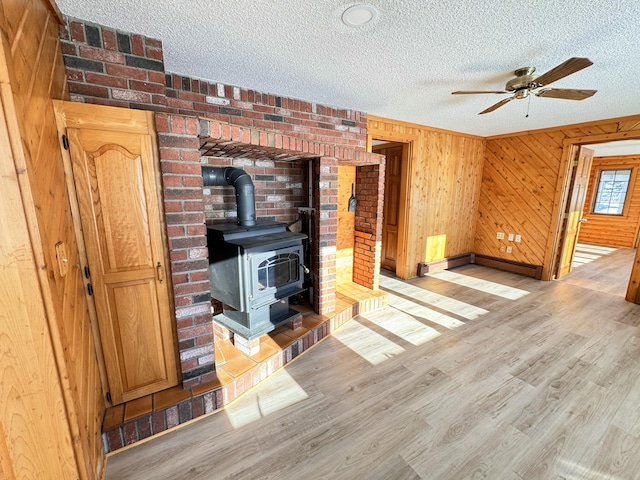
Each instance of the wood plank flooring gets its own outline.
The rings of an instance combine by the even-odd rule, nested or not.
[[[558,281],[560,281],[619,296],[625,297],[634,261],[635,249],[630,248],[602,246],[578,243],[576,249],[573,265],[573,270]]]
[[[626,480],[640,477],[640,307],[616,296],[564,282],[544,282],[476,265],[470,265],[406,282],[384,275],[380,285],[391,294],[389,307],[358,317],[222,411],[160,437],[108,457],[107,480],[126,479],[477,479],[534,480],[547,479],[595,479]]]

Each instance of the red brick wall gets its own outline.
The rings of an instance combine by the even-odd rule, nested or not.
[[[293,162],[275,162],[271,160],[236,159],[220,158],[207,158],[207,163],[216,166],[231,166],[242,168],[251,176],[255,189],[256,213],[257,217],[264,220],[283,222],[292,222],[298,218],[298,207],[307,206],[308,199],[305,186],[307,167],[307,161]],[[227,222],[237,217],[235,191],[233,187],[206,187],[204,204],[206,221],[212,223]]]
[[[314,174],[316,187],[314,191],[314,207],[316,211],[314,218],[315,224],[316,240],[313,244],[313,266],[312,271],[313,281],[316,291],[314,301],[314,310],[321,314],[330,314],[335,310],[336,294],[336,243],[338,211],[338,159],[331,157],[322,157],[314,161]]]
[[[59,29],[70,92],[74,101],[153,110],[206,117],[236,125],[283,133],[303,139],[362,150],[366,149],[366,114],[348,109],[343,109],[244,88],[187,77],[165,72],[161,41],[136,34],[122,32],[103,26],[65,17],[66,24]]]
[[[356,170],[356,190],[358,194],[358,201],[355,219],[355,233],[353,281],[371,289],[377,289],[379,285],[379,269],[381,253],[381,238],[383,214],[385,161],[380,164],[359,166]]]
[[[150,110],[166,110],[166,88],[162,46],[161,41],[135,34],[120,32],[110,28],[65,17],[66,24],[60,27],[61,47],[66,68],[70,94],[73,101]]]
[[[379,161],[378,157],[366,153],[366,115],[362,113],[169,73],[164,70],[162,43],[158,40],[67,17],[59,32],[71,96],[74,101],[158,111],[156,117],[168,238],[170,247],[177,327],[183,382],[185,389],[215,378],[209,278],[204,221],[232,220],[236,211],[234,191],[231,187],[209,188],[210,196],[203,195],[197,116],[205,117],[249,130],[276,133],[282,144],[272,146],[308,153],[316,152],[319,158],[315,161],[314,200],[317,241],[313,242],[314,278],[317,291],[316,312],[331,313],[335,306],[335,238],[337,227],[337,159],[358,162]],[[232,165],[242,167],[251,175],[256,187],[257,215],[279,221],[294,221],[297,216],[297,207],[307,205],[307,161],[289,163],[238,158],[234,160],[208,157],[204,162],[213,165]]]
[[[204,201],[201,170],[201,159],[197,135],[198,123],[196,118],[178,115],[156,114],[156,123],[160,152],[165,214],[171,259],[177,332],[184,389],[215,379],[215,367],[213,347],[213,332],[211,324],[211,301],[204,219]]]
[[[258,128],[262,130],[282,133],[317,142],[334,144],[364,150],[366,146],[366,114],[348,109],[340,109],[297,99],[293,99],[243,88],[200,80],[174,74],[167,74],[167,103],[169,111],[190,115],[194,114],[235,125]]]

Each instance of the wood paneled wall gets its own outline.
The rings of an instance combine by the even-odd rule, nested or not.
[[[3,223],[21,214],[25,217],[3,226],[3,231],[18,235],[9,245],[20,243],[13,259],[3,252],[3,270],[19,273],[22,280],[9,285],[3,277],[4,297],[15,297],[15,302],[23,301],[22,310],[11,311],[12,316],[1,322],[3,330],[9,329],[16,338],[2,344],[16,349],[22,360],[10,377],[11,365],[2,364],[2,388],[12,390],[11,399],[22,399],[24,407],[20,410],[15,403],[5,407],[3,395],[3,421],[13,421],[12,428],[3,428],[10,463],[3,463],[3,468],[13,468],[15,478],[101,478],[104,464],[99,426],[105,409],[94,341],[91,330],[77,245],[75,239],[63,166],[51,99],[67,98],[64,69],[58,38],[59,13],[55,5],[46,0],[1,0],[0,7],[4,68],[0,79],[3,90],[3,111],[11,141],[11,151],[3,155],[3,168],[13,167],[13,178],[2,176],[3,182],[14,183],[17,177],[22,194],[22,209],[9,186],[2,189],[2,206],[16,211],[2,214]],[[63,276],[56,255],[56,245],[64,245],[68,271]],[[34,434],[12,438],[16,425],[23,421],[22,428]],[[30,380],[31,370],[44,376],[42,385]],[[2,352],[3,363],[13,357]],[[7,167],[5,158],[13,158],[13,165]]]
[[[336,239],[336,284],[343,284],[353,281],[353,261],[355,222],[355,212],[348,212],[348,202],[351,195],[351,185],[356,183],[356,167],[349,165],[342,165],[338,167],[338,223]]]
[[[640,155],[628,156],[595,157],[593,161],[585,203],[584,217],[588,221],[580,226],[579,242],[634,248],[640,224],[640,182],[637,175],[640,168]],[[636,174],[632,176],[626,199],[627,207],[622,215],[605,215],[592,213],[594,194],[599,178],[600,170],[625,169],[634,169]]]
[[[542,130],[486,138],[485,159],[473,251],[477,253],[543,267],[543,279],[549,279],[552,271],[554,245],[558,236],[557,213],[562,208],[564,180],[567,171],[568,153],[572,144],[586,144],[626,138],[638,138],[640,134],[640,116],[634,116]],[[518,243],[496,239],[497,231],[522,235],[522,242]],[[513,252],[509,255],[503,247],[512,246]]]
[[[399,142],[411,142],[408,167],[403,175],[407,179],[406,190],[407,201],[405,210],[404,229],[399,236],[402,241],[398,248],[400,253],[395,272],[401,278],[416,277],[418,264],[472,252],[475,220],[478,203],[483,164],[484,140],[479,137],[435,129],[419,125],[385,119],[368,115],[368,138]]]

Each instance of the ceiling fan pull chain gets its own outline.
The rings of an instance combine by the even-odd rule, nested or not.
[[[531,97],[529,94],[528,98],[527,111],[525,117],[526,118],[530,117],[529,116],[529,111],[531,99]]]

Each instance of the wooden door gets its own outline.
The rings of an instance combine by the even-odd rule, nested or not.
[[[112,403],[117,404],[174,386],[178,383],[175,341],[171,304],[168,259],[160,189],[159,161],[156,153],[152,113],[109,107],[59,102],[64,112],[57,112],[65,124],[86,254]]]
[[[400,196],[402,172],[403,154],[403,145],[399,144],[395,144],[392,146],[383,146],[374,150],[375,153],[386,155],[385,184],[382,237],[382,251],[381,266],[394,272],[396,271],[396,264],[398,245],[398,231],[400,215]]]
[[[573,171],[574,178],[569,195],[569,199],[565,213],[565,227],[563,239],[563,244],[556,278],[559,278],[572,270],[572,265],[579,234],[579,229],[583,219],[584,206],[594,151],[584,147],[580,147]]]

